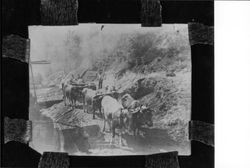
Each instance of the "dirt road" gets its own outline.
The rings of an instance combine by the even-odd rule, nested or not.
[[[123,140],[124,146],[120,147],[118,144],[119,140],[117,135],[114,145],[110,145],[111,133],[109,132],[102,132],[103,125],[103,121],[99,116],[94,120],[92,114],[84,113],[80,102],[77,107],[78,108],[73,109],[70,107],[65,106],[63,102],[52,105],[53,106],[41,110],[41,114],[47,118],[51,119],[54,123],[53,128],[61,131],[66,130],[72,130],[77,126],[83,128],[87,132],[88,136],[88,140],[90,144],[90,149],[88,155],[127,155],[144,154],[164,152],[171,151],[178,149],[184,151],[183,147],[189,146],[186,143],[180,144],[173,140],[168,135],[168,130],[159,129],[155,128],[144,128],[144,136],[135,136],[128,134],[123,135]],[[66,138],[64,134],[64,141],[61,137],[55,138],[55,141],[63,141],[59,142],[53,144],[60,147],[53,147],[56,149],[60,148],[59,151],[66,151],[74,155],[87,155],[83,152],[80,152],[79,147],[81,146],[77,145],[74,150],[70,149],[67,151],[65,148]],[[71,139],[73,138],[68,136],[70,143],[74,143],[79,139]]]

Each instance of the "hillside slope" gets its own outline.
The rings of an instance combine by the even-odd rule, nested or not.
[[[154,127],[168,130],[168,132],[174,140],[181,142],[187,140],[187,125],[191,115],[191,59],[190,48],[186,33],[183,29],[166,34],[166,33],[159,34],[149,33],[134,34],[121,40],[117,45],[113,52],[105,57],[94,62],[93,69],[97,70],[104,70],[106,77],[104,81],[104,86],[115,86],[119,93],[129,93],[136,99],[154,109]]]
[[[73,73],[76,76],[81,75],[87,70],[98,72],[99,71],[103,71],[105,75],[105,78],[103,82],[103,87],[109,86],[109,88],[115,87],[118,92],[123,93],[129,93],[134,98],[145,104],[154,110],[154,127],[167,130],[168,134],[176,141],[183,142],[187,140],[187,134],[188,122],[191,116],[191,52],[188,38],[187,25],[168,25],[158,32],[153,29],[131,33],[121,35],[112,47],[105,49],[100,53],[92,56],[91,60],[87,57],[84,61],[87,65],[77,67],[67,75],[59,74],[58,72],[57,78],[53,78],[52,83],[60,86],[59,79],[64,76],[62,80],[68,80],[64,78],[70,78]],[[113,36],[108,36],[111,41]]]

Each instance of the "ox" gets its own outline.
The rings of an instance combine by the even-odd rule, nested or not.
[[[134,99],[130,94],[126,94],[121,98],[121,102],[124,108],[127,108],[129,112],[127,116],[128,124],[127,126],[130,131],[132,131],[135,136],[139,135],[142,127],[145,126],[149,126],[150,128],[153,124],[152,118],[153,114],[153,110],[149,108],[146,108],[146,106],[142,105],[141,106],[139,101]]]
[[[76,103],[78,95],[78,89],[75,87],[69,84],[62,84],[63,98],[66,106],[67,104],[66,102],[68,101],[70,105],[74,108],[76,105]]]
[[[103,98],[103,95],[96,95],[93,99],[93,119],[95,119],[96,110],[97,111],[98,111],[101,117],[102,115],[103,117],[102,110],[101,112],[102,107],[101,102]]]
[[[83,103],[83,109],[87,109],[91,108],[93,112],[93,119],[95,119],[96,111],[99,111],[100,116],[102,116],[103,115],[101,111],[101,103],[103,96],[103,95],[99,89],[99,91],[97,90],[93,90],[88,88],[84,88],[82,91]],[[88,110],[87,111],[88,113]]]
[[[130,94],[126,94],[122,96],[120,100],[124,108],[130,109],[134,109],[140,106],[140,102],[139,101],[134,99]]]
[[[95,115],[97,110],[102,118],[103,114],[101,110],[102,106],[101,103],[104,96],[105,95],[100,91],[98,91],[97,90],[96,95],[93,99],[93,117],[95,120]],[[106,96],[110,96],[114,98],[114,99],[118,99],[120,95],[119,93],[115,92],[110,92],[112,93],[105,94]]]
[[[129,130],[133,132],[134,136],[140,135],[141,130],[143,126],[153,127],[153,122],[152,118],[153,114],[153,110],[144,106],[140,106],[129,112],[127,116],[128,120],[128,126]]]
[[[126,119],[126,113],[123,109],[123,108],[122,104],[117,101],[117,100],[110,96],[104,96],[101,102],[103,112],[104,120],[103,133],[105,130],[106,122],[108,122],[109,127],[111,131],[112,137],[110,143],[111,145],[114,141],[116,128],[119,129],[120,129],[119,136],[119,144],[121,147],[122,143],[122,135],[126,126],[125,127]]]
[[[95,98],[97,94],[97,92],[98,91],[94,90],[88,88],[84,88],[82,91],[83,105],[83,109],[86,109],[87,113],[89,108],[93,110],[93,119],[95,119],[96,104],[94,100],[96,100]]]

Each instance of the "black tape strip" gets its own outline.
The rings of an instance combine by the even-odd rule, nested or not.
[[[5,57],[16,59],[20,61],[28,63],[30,54],[30,40],[28,39],[23,38],[17,35],[10,35],[5,37],[4,36],[2,43],[2,56]]]
[[[192,140],[198,141],[203,143],[207,145],[214,146],[214,125],[212,124],[207,123],[200,121],[190,121],[189,124],[189,139]]]
[[[171,152],[159,154],[147,155],[146,157],[145,164],[145,168],[179,168],[178,156],[178,152],[174,151],[175,152]]]
[[[162,17],[161,13],[162,9],[160,2],[160,0],[141,0],[141,26],[144,27],[160,27],[162,24]]]
[[[26,39],[26,44],[25,57],[25,62],[29,63],[30,59],[30,39]]]
[[[199,44],[203,44],[214,45],[214,28],[211,26],[205,26],[204,24],[196,23],[188,23],[189,38],[190,44],[191,45]]]
[[[41,0],[41,12],[40,10],[41,16],[41,25],[77,25],[78,23],[77,15],[78,7],[78,0]]]
[[[27,144],[30,140],[31,142],[32,136],[32,122],[28,120],[29,121],[27,121],[23,119],[11,119],[7,117],[5,117],[4,120],[4,142],[6,143],[10,141],[16,141]]]
[[[69,162],[69,158],[67,153],[51,152],[44,152],[41,158],[40,159],[39,163],[38,168],[68,168],[70,163]]]

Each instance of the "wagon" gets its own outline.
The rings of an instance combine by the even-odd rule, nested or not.
[[[95,90],[96,90],[96,84],[92,82],[90,83],[70,83],[71,85],[79,89],[80,90],[84,89],[85,88],[89,88]]]

